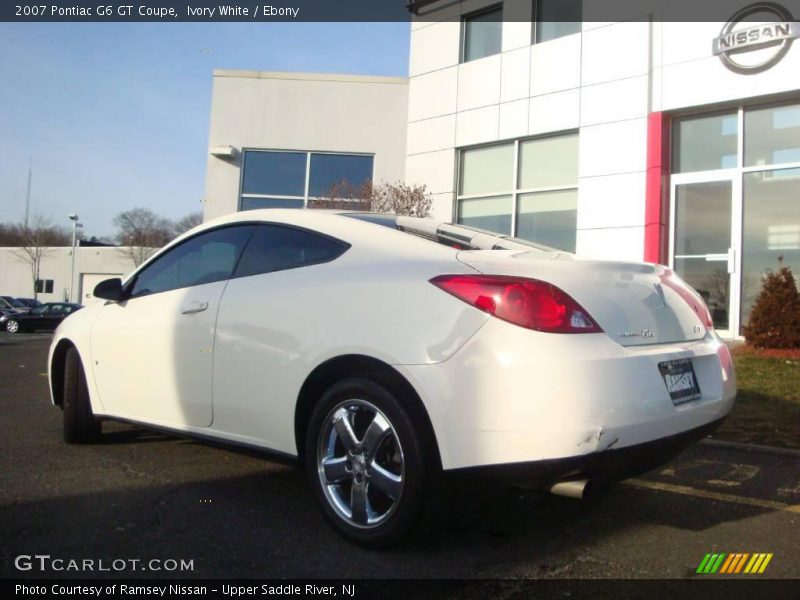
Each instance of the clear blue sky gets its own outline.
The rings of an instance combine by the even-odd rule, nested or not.
[[[141,205],[173,220],[201,208],[205,176],[212,70],[216,68],[393,75],[407,75],[409,23],[126,24],[0,24],[0,222],[23,220],[29,155],[34,157],[31,214],[42,214],[68,226],[67,213],[78,212],[86,235],[112,235],[114,214]]]

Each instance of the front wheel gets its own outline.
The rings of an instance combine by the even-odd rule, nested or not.
[[[21,331],[19,322],[14,319],[9,319],[6,323],[5,328],[8,333],[18,333]]]
[[[66,351],[64,374],[64,387],[62,400],[63,418],[63,437],[66,442],[76,444],[94,441],[101,435],[101,423],[95,418],[91,407],[85,373],[76,348],[70,348]]]
[[[413,419],[389,390],[375,382],[363,379],[348,379],[335,385],[328,390],[313,411],[306,440],[305,457],[310,483],[322,506],[324,514],[337,530],[352,541],[368,547],[384,547],[397,541],[410,532],[420,517],[426,482],[432,474],[425,464],[420,437]]]

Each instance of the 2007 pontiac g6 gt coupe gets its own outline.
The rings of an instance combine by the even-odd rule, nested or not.
[[[342,534],[361,544],[375,546],[392,543],[413,527],[438,481],[450,471],[523,479],[556,493],[581,496],[587,488],[653,468],[717,427],[734,405],[735,379],[729,350],[714,331],[702,298],[666,267],[650,264],[588,260],[513,238],[457,225],[403,216],[305,210],[262,210],[231,215],[206,223],[173,241],[123,281],[113,279],[98,284],[94,296],[105,299],[68,317],[54,333],[48,367],[52,401],[63,409],[64,435],[68,443],[95,440],[103,419],[121,419],[188,435],[268,450],[303,462],[326,517]]]

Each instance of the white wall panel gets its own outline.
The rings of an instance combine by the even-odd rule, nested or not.
[[[491,142],[498,140],[499,110],[498,104],[486,107],[458,113],[457,117],[456,132],[456,146],[461,147],[461,146]]]
[[[411,31],[409,66],[409,76],[414,76],[456,65],[459,61],[461,21],[448,21],[446,22],[434,23],[427,27]]]
[[[579,229],[644,226],[645,210],[646,172],[624,174],[579,179],[578,214],[577,225]]]
[[[452,148],[455,142],[455,135],[456,115],[452,114],[446,116],[410,123],[407,129],[407,151],[409,155]]]
[[[648,108],[649,76],[644,76],[584,87],[581,90],[581,126],[599,124],[648,116]]]
[[[535,96],[578,87],[581,79],[581,34],[574,34],[531,46],[530,83],[530,95]]]
[[[532,135],[536,135],[569,129],[577,128],[579,124],[580,110],[580,93],[577,89],[530,98],[528,133]]]
[[[454,66],[446,69],[411,78],[409,84],[408,117],[410,122],[453,113],[456,111],[456,105],[458,78],[458,67]]]
[[[455,157],[457,152],[453,149],[443,150],[444,151],[430,152],[409,156],[407,160],[405,181],[409,184],[426,184],[428,192],[433,194],[453,191],[454,187]]]
[[[530,49],[527,47],[504,53],[502,56],[501,77],[501,86],[500,101],[505,102],[516,100],[528,97],[530,85],[529,81],[530,75]]]
[[[508,139],[526,136],[528,132],[529,100],[524,99],[499,105],[499,124],[498,139]]]
[[[649,23],[642,20],[615,24],[583,33],[583,44],[581,82],[583,86],[647,74],[649,67],[649,52],[650,48]]]
[[[647,126],[647,118],[632,120],[581,128],[580,135],[579,176],[583,177],[642,171],[646,170]]]
[[[640,227],[609,228],[599,229],[581,229],[577,231],[576,251],[578,255],[597,259],[612,260],[639,261],[643,260],[644,226]]]
[[[432,203],[430,216],[435,220],[450,221],[455,221],[455,216],[453,213],[453,205],[454,193],[441,193],[432,195]]]
[[[491,56],[461,64],[458,71],[458,93],[457,110],[462,111],[497,104],[500,100],[500,86],[501,54]]]

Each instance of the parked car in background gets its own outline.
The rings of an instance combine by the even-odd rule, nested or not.
[[[3,296],[0,296],[0,309],[9,310],[13,310],[14,308],[12,304],[5,299],[7,297]]]
[[[17,300],[23,303],[30,308],[34,308],[43,304],[43,303],[36,299],[32,298],[26,298],[18,297]]]
[[[0,296],[0,297],[15,310],[22,313],[26,313],[30,311],[32,307],[21,299],[10,296]]]
[[[408,532],[427,507],[447,472],[525,480],[554,493],[582,497],[589,488],[651,469],[715,429],[732,409],[736,388],[730,351],[716,333],[703,299],[667,267],[653,264],[590,260],[506,236],[433,220],[391,215],[272,209],[233,214],[204,224],[173,241],[126,279],[103,280],[92,292],[99,301],[63,322],[52,339],[48,369],[53,403],[63,409],[63,436],[70,443],[96,440],[103,419],[122,419],[203,438],[265,449],[305,464],[311,487],[331,525],[350,539],[371,547],[389,544]]]
[[[43,330],[52,331],[56,329],[63,319],[81,308],[81,304],[67,303],[47,303],[31,309],[29,313],[8,314],[0,318],[0,326],[9,333],[31,332]]]

